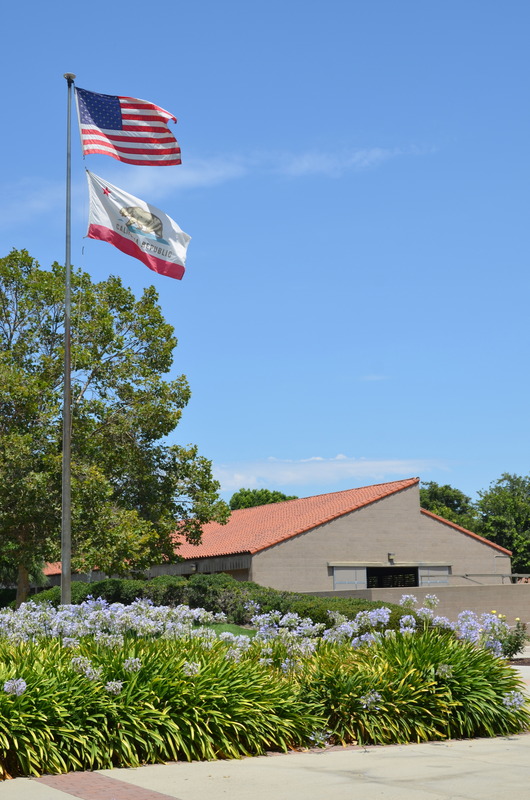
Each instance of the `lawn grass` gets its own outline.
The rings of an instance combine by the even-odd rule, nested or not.
[[[205,627],[213,629],[218,634],[228,632],[236,636],[244,635],[253,638],[256,634],[256,630],[252,628],[244,627],[228,623],[213,623],[211,624],[201,625],[201,627]]]

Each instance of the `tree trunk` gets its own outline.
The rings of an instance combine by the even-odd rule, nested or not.
[[[17,589],[16,598],[16,609],[24,602],[25,602],[29,594],[30,585],[29,578],[29,572],[23,564],[19,564],[18,571]]]

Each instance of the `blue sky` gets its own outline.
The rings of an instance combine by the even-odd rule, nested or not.
[[[1,255],[24,247],[44,266],[64,259],[66,72],[76,73],[78,86],[97,92],[135,96],[155,102],[177,115],[175,130],[184,164],[167,168],[131,167],[104,156],[83,157],[74,127],[72,261],[99,280],[116,273],[138,294],[152,282],[158,289],[164,313],[179,338],[172,375],[187,374],[193,397],[171,441],[196,444],[212,462],[226,499],[241,486],[272,488],[303,496],[414,476],[450,484],[473,496],[505,472],[529,474],[528,288],[529,284],[528,209],[530,120],[528,96],[530,5],[526,2],[391,0],[270,1],[178,2],[73,5],[60,2],[10,4],[4,12],[1,64],[3,105],[0,222]],[[183,281],[162,278],[107,244],[83,238],[88,224],[85,167],[167,212],[192,237]]]

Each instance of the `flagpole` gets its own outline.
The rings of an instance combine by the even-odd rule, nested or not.
[[[66,174],[66,237],[65,270],[65,310],[64,333],[64,380],[63,403],[62,473],[61,547],[61,604],[70,604],[71,600],[71,368],[70,337],[71,299],[71,111],[72,87],[76,75],[67,72],[64,77],[67,81],[68,90],[67,111],[67,151]]]

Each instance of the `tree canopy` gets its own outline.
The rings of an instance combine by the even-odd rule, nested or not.
[[[287,500],[298,499],[297,496],[289,496],[279,491],[264,489],[256,489],[242,488],[233,494],[229,502],[230,508],[232,510],[247,508],[268,504],[286,501]]]
[[[512,568],[514,572],[530,573],[530,476],[523,477],[514,474],[504,473],[497,481],[493,482],[487,490],[480,491],[477,506],[479,517],[479,533],[513,552],[512,561]]]
[[[525,477],[505,472],[500,478],[492,483],[489,488],[478,492],[478,500],[474,502],[461,491],[448,485],[441,486],[434,482],[423,483],[420,489],[420,506],[431,511],[512,551],[512,571],[517,572],[530,573],[530,476]]]
[[[95,284],[86,272],[72,271],[72,566],[82,572],[97,567],[109,574],[136,573],[153,564],[175,559],[172,535],[176,528],[190,541],[199,541],[202,524],[213,519],[224,523],[230,512],[218,496],[219,485],[212,477],[211,462],[198,454],[196,446],[167,445],[166,438],[176,427],[191,394],[185,376],[168,379],[177,342],[173,329],[163,318],[154,286],[146,288],[139,300],[116,276]],[[14,250],[0,261],[0,572],[18,571],[19,599],[28,591],[28,576],[46,561],[58,560],[60,549],[62,406],[64,335],[64,268],[56,263],[44,271],[27,252]]]
[[[420,490],[420,503],[421,507],[469,530],[475,531],[478,522],[476,509],[470,498],[462,492],[449,485],[440,485],[434,481],[429,482],[422,482]]]

